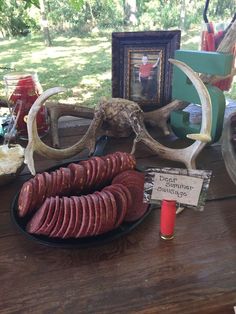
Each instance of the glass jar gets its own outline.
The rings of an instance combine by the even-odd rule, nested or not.
[[[7,97],[12,105],[12,112],[15,118],[17,118],[16,125],[16,129],[18,136],[22,139],[28,139],[27,128],[27,123],[28,113],[31,107],[36,100],[42,92],[42,88],[38,79],[37,73],[11,73],[4,76],[5,85]],[[37,115],[36,122],[37,120],[37,127],[40,138],[48,132],[48,126],[47,111],[45,106],[42,106]]]

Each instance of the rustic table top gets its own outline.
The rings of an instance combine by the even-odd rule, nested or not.
[[[156,207],[138,227],[128,234],[107,244],[81,249],[64,249],[47,247],[30,240],[18,231],[11,220],[10,211],[12,201],[21,186],[30,176],[26,169],[13,183],[0,188],[0,272],[1,278],[0,301],[0,313],[124,313],[199,313],[233,313],[236,300],[236,188],[228,176],[222,159],[220,143],[205,148],[197,160],[198,169],[211,169],[213,173],[204,212],[187,209],[177,217],[174,241],[160,240],[159,231],[160,210]],[[162,160],[144,147],[138,144],[136,155],[138,167],[163,166],[184,167],[178,163]],[[132,144],[132,138],[125,139],[110,139],[104,153],[120,150],[130,151]],[[74,128],[62,133],[62,145],[72,143],[84,132],[86,125],[75,132]],[[37,171],[42,171],[53,165],[61,163],[36,156]],[[158,130],[152,129],[153,134],[157,136]]]

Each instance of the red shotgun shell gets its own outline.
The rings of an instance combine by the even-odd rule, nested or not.
[[[161,212],[160,227],[160,235],[162,239],[168,240],[173,239],[174,235],[174,230],[176,214],[176,201],[172,200],[162,200]]]

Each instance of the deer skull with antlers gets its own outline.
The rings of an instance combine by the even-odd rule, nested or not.
[[[205,86],[199,77],[192,69],[182,62],[170,59],[170,62],[180,68],[190,79],[198,92],[202,106],[202,120],[201,129],[199,134],[189,134],[187,137],[194,140],[193,144],[183,149],[174,149],[166,147],[151,137],[145,127],[143,113],[138,104],[129,100],[117,98],[113,98],[108,101],[104,99],[95,109],[93,119],[86,133],[81,140],[69,148],[61,149],[56,149],[48,146],[42,142],[38,135],[36,121],[36,116],[40,108],[50,96],[64,91],[64,88],[56,87],[45,91],[34,103],[29,112],[27,124],[29,141],[25,151],[25,162],[32,174],[35,174],[34,160],[33,155],[34,151],[46,157],[53,159],[63,159],[71,157],[77,154],[87,147],[91,153],[95,150],[96,134],[105,127],[104,133],[115,136],[128,136],[132,131],[135,132],[136,137],[133,144],[132,153],[135,152],[136,142],[141,142],[161,157],[171,160],[179,161],[185,164],[186,168],[196,168],[195,161],[198,154],[211,139],[210,135],[212,122],[212,109],[210,96]],[[163,111],[165,114],[165,108],[161,108],[163,117]],[[175,102],[171,107],[176,107]]]

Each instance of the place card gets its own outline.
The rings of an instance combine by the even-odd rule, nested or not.
[[[203,210],[206,198],[212,171],[206,170],[187,169],[177,168],[149,168],[145,170],[144,198],[144,202],[157,204],[161,204],[161,200],[174,200],[180,205],[184,205],[184,207],[189,207],[194,208],[199,210]]]

